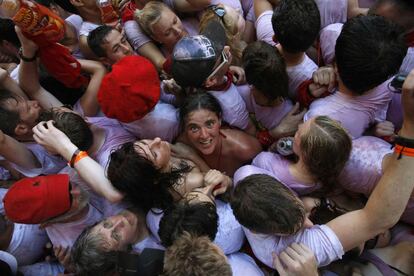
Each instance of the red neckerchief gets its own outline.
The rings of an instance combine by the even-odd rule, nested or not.
[[[209,88],[210,91],[227,91],[230,87],[232,83],[233,79],[233,75],[229,70],[226,74],[227,79],[228,80],[223,83],[219,85],[214,86]]]
[[[408,47],[414,47],[414,31],[410,31],[412,32],[407,33],[405,39],[406,37],[406,42]]]
[[[130,1],[125,7],[122,12],[121,15],[121,19],[123,23],[127,22],[128,21],[134,20],[134,12],[137,8],[137,7],[135,3],[136,2]]]

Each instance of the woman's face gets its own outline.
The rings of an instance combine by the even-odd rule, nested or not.
[[[245,28],[245,20],[240,10],[239,9],[235,9],[232,7],[227,5],[223,5],[223,7],[226,11],[226,17],[229,17],[229,22],[234,22],[235,26],[235,33],[233,34],[239,34],[237,35],[241,37],[243,35]]]
[[[175,13],[168,9],[164,8],[161,13],[160,19],[156,23],[151,26],[152,34],[153,39],[169,48],[174,47],[177,42],[183,37],[189,35],[183,26],[181,21]]]
[[[221,121],[215,113],[206,109],[200,109],[192,112],[187,115],[185,122],[185,133],[191,145],[199,151],[204,155],[209,155],[213,153],[220,139],[219,135],[220,131]]]
[[[169,167],[169,163],[171,155],[170,143],[163,141],[158,137],[152,140],[145,139],[135,142],[134,146],[137,153],[149,160],[159,169],[166,169]]]
[[[293,151],[297,156],[301,157],[301,149],[300,147],[302,136],[306,134],[310,129],[310,128],[314,121],[314,118],[312,118],[307,121],[303,123],[299,124],[298,129],[295,134],[294,139],[293,147]]]
[[[109,246],[108,250],[126,250],[128,245],[135,243],[135,238],[137,237],[138,225],[138,220],[136,215],[128,210],[125,210],[117,215],[109,217],[105,219],[95,226],[91,232],[102,235]]]

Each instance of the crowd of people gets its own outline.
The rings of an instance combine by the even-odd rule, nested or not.
[[[2,0],[0,7],[0,275],[193,275],[198,276],[325,275],[414,275],[414,2],[406,0],[37,0]]]

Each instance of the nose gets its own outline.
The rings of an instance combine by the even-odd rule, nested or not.
[[[202,127],[201,126],[200,133],[200,137],[203,138],[207,138],[208,136],[208,132],[206,128]]]
[[[124,227],[124,222],[123,218],[120,218],[114,222],[113,228],[116,229],[120,229]]]
[[[157,144],[161,143],[161,139],[159,137],[155,137],[157,138],[154,138],[151,144],[151,147],[155,145],[159,145]]]
[[[128,45],[124,44],[120,44],[120,46],[122,49],[124,53],[128,53],[130,51],[130,47],[129,49]]]
[[[174,25],[172,29],[175,35],[178,36],[180,35],[182,31],[180,27],[176,25]]]

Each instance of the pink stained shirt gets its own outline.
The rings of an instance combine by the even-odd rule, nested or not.
[[[267,152],[262,152],[255,157],[252,162],[252,165],[256,166],[263,169],[271,172],[274,177],[286,186],[290,188],[294,191],[300,196],[308,194],[322,187],[322,185],[317,183],[313,185],[302,183],[296,180],[291,174],[289,170],[290,161],[285,158],[277,153]]]
[[[369,197],[383,174],[382,163],[385,156],[393,152],[390,144],[378,138],[369,136],[363,136],[353,141],[353,146],[350,158],[339,178],[339,183],[344,189],[363,194],[367,197]],[[414,195],[412,195],[400,220],[414,225]]]
[[[355,139],[363,135],[364,131],[372,124],[377,121],[384,121],[386,117],[386,113],[393,94],[388,87],[388,83],[392,80],[390,79],[363,95],[359,96],[353,96],[347,95],[338,91],[327,97],[319,99],[313,102],[304,117],[304,121],[317,116],[324,115],[340,122],[345,129],[349,132],[353,139]]]
[[[303,243],[313,251],[317,260],[318,266],[323,266],[328,264],[335,260],[340,259],[344,253],[342,245],[333,231],[327,225],[316,225],[310,228],[303,229],[294,235],[283,236],[254,233],[244,227],[243,228],[250,245],[256,257],[265,264],[270,267],[272,267],[272,252],[276,252],[278,254],[289,246],[292,242]],[[234,185],[236,186],[241,180],[250,175],[255,174],[266,174],[272,176],[272,173],[257,167],[251,165],[247,165],[238,169],[234,175]]]
[[[281,104],[275,107],[262,106],[257,104],[252,94],[248,85],[244,85],[242,86],[237,86],[238,90],[246,105],[248,112],[256,114],[255,115],[256,120],[260,122],[262,125],[268,129],[272,129],[276,127],[285,116],[292,108],[293,106],[292,102],[288,99],[284,100]]]
[[[342,30],[343,24],[341,23],[334,23],[336,24],[331,24],[322,29],[320,33],[320,47],[322,55],[323,60],[325,65],[328,65],[333,63],[335,56],[335,51],[336,41],[340,34]]]

